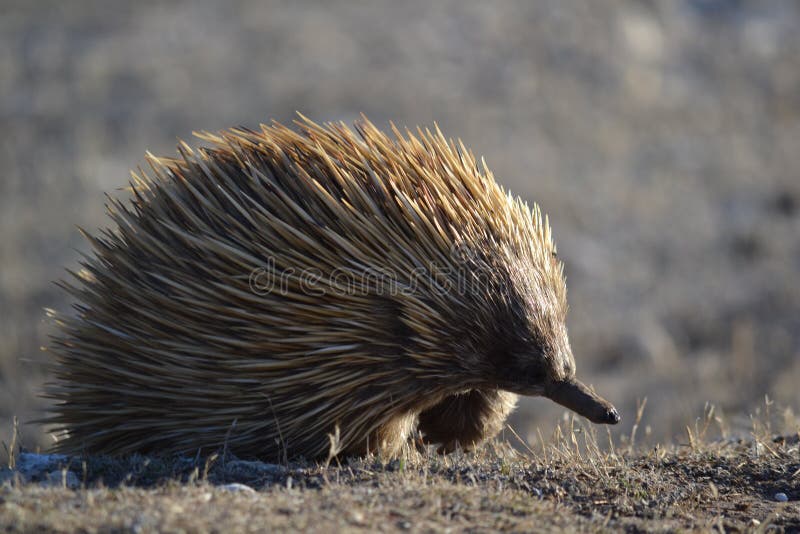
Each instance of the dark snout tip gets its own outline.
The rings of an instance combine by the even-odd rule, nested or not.
[[[616,425],[621,421],[621,417],[618,411],[612,406],[606,413],[603,423],[612,425]]]
[[[617,425],[621,420],[621,416],[615,407],[603,399],[599,399],[601,400],[596,404],[596,408],[591,415],[587,414],[585,415],[593,422],[599,424]]]

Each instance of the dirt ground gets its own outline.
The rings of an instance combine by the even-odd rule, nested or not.
[[[379,532],[394,531],[425,532],[465,531],[470,532],[602,532],[606,531],[651,532],[698,531],[729,532],[800,532],[800,453],[797,434],[770,438],[762,426],[751,439],[705,442],[702,426],[686,446],[643,448],[613,446],[603,453],[598,444],[610,438],[573,421],[559,427],[559,433],[541,446],[524,444],[524,453],[506,443],[490,444],[475,453],[440,456],[433,452],[409,452],[400,460],[386,461],[376,457],[317,465],[294,464],[278,465],[213,456],[209,459],[107,458],[49,459],[34,455],[16,455],[17,471],[0,471],[0,529],[6,532],[48,531],[65,532],[237,531]]]
[[[355,119],[362,111],[378,124],[430,125],[437,120],[447,135],[458,136],[485,158],[500,182],[528,200],[539,202],[550,217],[567,271],[571,308],[569,326],[579,374],[620,407],[624,419],[614,437],[628,436],[637,399],[649,398],[640,441],[686,440],[685,424],[713,402],[722,421],[718,434],[747,436],[749,416],[768,394],[777,409],[797,409],[800,372],[800,187],[797,160],[800,149],[800,8],[794,1],[683,0],[679,1],[357,2],[65,2],[3,0],[0,9],[0,313],[0,439],[9,442],[12,415],[22,418],[22,444],[33,449],[50,443],[45,430],[31,423],[45,405],[38,397],[49,329],[42,308],[69,309],[69,301],[52,283],[88,249],[75,225],[92,230],[106,226],[103,194],[124,186],[130,169],[142,163],[144,153],[173,154],[176,138],[189,138],[194,130],[291,120],[296,109],[318,121]],[[525,439],[535,440],[537,426],[549,434],[563,410],[534,398],[523,403],[511,422]]]

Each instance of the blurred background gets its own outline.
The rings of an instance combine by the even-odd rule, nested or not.
[[[571,306],[569,327],[580,376],[620,407],[625,419],[614,433],[629,434],[638,399],[648,398],[640,433],[641,439],[686,441],[685,426],[702,414],[706,401],[714,404],[730,432],[745,432],[768,394],[775,410],[798,409],[800,398],[800,37],[800,4],[791,0],[565,1],[256,2],[0,1],[0,439],[8,443],[14,414],[20,417],[23,446],[46,447],[51,438],[32,423],[46,404],[36,394],[45,378],[41,348],[51,330],[42,308],[69,309],[69,301],[52,283],[88,249],[75,227],[105,228],[104,195],[126,185],[128,170],[142,164],[145,150],[170,156],[178,138],[189,139],[193,130],[292,120],[296,109],[317,121],[355,120],[362,111],[383,128],[391,120],[406,126],[439,124],[447,135],[459,137],[487,162],[501,183],[548,212],[567,272]],[[543,399],[525,399],[511,422],[519,434],[534,441],[538,424],[546,435],[564,411]]]

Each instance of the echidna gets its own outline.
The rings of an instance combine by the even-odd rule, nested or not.
[[[194,150],[182,142],[176,160],[147,156],[152,173],[132,173],[130,202],[109,198],[108,211],[117,227],[89,239],[94,250],[72,282],[61,283],[77,300],[74,315],[58,319],[61,329],[53,342],[55,379],[45,394],[56,401],[49,419],[62,433],[59,450],[99,453],[193,453],[225,447],[238,455],[268,459],[326,456],[334,434],[340,453],[396,455],[412,437],[447,449],[470,448],[499,432],[518,395],[544,395],[598,423],[618,423],[617,410],[575,379],[575,367],[565,327],[567,309],[565,281],[546,217],[499,187],[487,167],[460,143],[445,139],[439,129],[385,135],[365,118],[352,131],[342,123],[319,125],[301,116],[297,131],[274,122],[258,131],[242,128],[198,136],[212,147]]]

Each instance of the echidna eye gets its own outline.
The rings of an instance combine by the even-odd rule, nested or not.
[[[532,366],[526,369],[527,373],[527,379],[532,383],[543,383],[547,378],[547,374],[544,369],[540,366]]]

